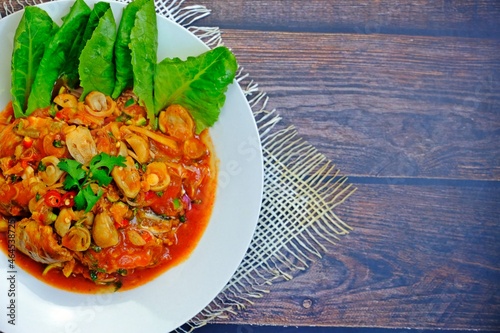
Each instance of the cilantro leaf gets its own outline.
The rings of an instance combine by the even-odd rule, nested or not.
[[[106,186],[110,184],[112,180],[110,176],[111,172],[115,166],[119,166],[126,167],[125,161],[126,161],[125,157],[121,156],[112,156],[105,153],[100,153],[92,158],[89,166],[90,172],[90,178],[95,181],[97,181],[100,186]]]
[[[121,156],[113,156],[106,153],[101,153],[93,157],[90,163],[90,169],[102,168],[103,167],[107,168],[110,173],[114,166],[119,166],[126,167],[125,163],[126,161],[125,157]]]
[[[62,159],[58,164],[59,169],[60,169],[67,172],[69,176],[71,176],[74,180],[78,181],[85,178],[86,174],[85,170],[82,169],[82,164],[72,159]]]
[[[96,195],[90,186],[86,186],[81,192],[82,193],[87,203],[87,209],[84,211],[88,213],[97,202],[100,199],[104,192],[100,187]]]
[[[72,177],[68,175],[65,179],[63,185],[64,183],[64,189],[66,190],[70,190],[74,188],[76,188],[80,189],[80,182]]]
[[[85,186],[74,198],[77,210],[85,210],[85,212],[89,212],[103,195],[103,190],[99,188],[97,194],[92,190],[91,186]]]
[[[75,197],[74,198],[75,205],[77,210],[82,210],[86,209],[87,203],[83,191],[79,191]]]
[[[64,183],[64,189],[68,190],[77,188],[78,192],[74,199],[76,208],[78,210],[90,211],[101,197],[104,192],[100,187],[95,194],[90,185],[96,183],[100,186],[106,186],[110,184],[113,179],[110,174],[115,166],[125,166],[126,159],[122,156],[112,156],[105,153],[100,153],[92,158],[89,166],[89,170],[83,169],[83,164],[71,159],[63,159],[58,163],[58,167],[67,173]]]
[[[110,184],[112,180],[113,180],[111,176],[109,176],[105,170],[97,169],[90,174],[91,179],[97,181],[100,186],[106,186]]]

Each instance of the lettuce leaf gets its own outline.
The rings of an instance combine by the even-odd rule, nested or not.
[[[128,4],[123,11],[121,20],[118,29],[114,53],[115,51],[116,75],[116,85],[112,97],[116,99],[121,94],[124,89],[133,87],[133,75],[131,50],[129,46],[131,41],[130,35],[135,22],[136,15],[138,11],[148,0],[135,0]]]
[[[11,66],[11,91],[14,114],[16,118],[25,116],[28,97],[39,66],[44,53],[47,40],[51,40],[53,32],[58,28],[48,14],[43,10],[37,7],[26,7],[23,15],[15,33]]]
[[[154,1],[149,0],[137,11],[134,25],[130,34],[131,63],[133,70],[133,92],[137,95],[140,104],[146,108],[148,118],[153,127],[156,127],[153,92],[153,82],[155,69],[157,62],[158,34]]]
[[[62,73],[64,82],[69,86],[73,88],[76,88],[79,82],[79,75],[78,71],[79,63],[79,58],[82,51],[87,42],[91,37],[98,24],[101,17],[107,12],[110,7],[110,4],[106,2],[97,2],[94,6],[84,29],[80,30],[79,34],[74,40],[73,44],[68,57],[68,62],[66,63]]]
[[[225,102],[227,88],[234,80],[237,69],[237,63],[235,57],[231,51],[225,47],[221,46],[195,57],[190,57],[183,61],[178,58],[170,59],[165,59],[157,65],[154,80],[154,90],[155,110],[156,114],[171,104],[179,104],[187,108],[195,120],[197,133],[217,122],[221,109]]]
[[[83,89],[81,100],[90,92],[95,90],[109,96],[113,93],[115,82],[115,65],[113,60],[114,56],[114,45],[116,38],[116,23],[110,7],[101,18],[91,37],[87,42],[80,55],[79,73],[80,77],[80,84]]]
[[[61,74],[66,63],[69,59],[69,55],[75,36],[78,36],[81,30],[84,29],[91,11],[88,5],[82,0],[77,0],[72,6],[68,15],[64,18],[64,22],[47,45],[34,80],[28,101],[28,105],[26,115],[30,114],[37,109],[46,107],[50,105],[52,97],[52,92],[55,83]]]

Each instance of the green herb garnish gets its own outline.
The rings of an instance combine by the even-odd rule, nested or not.
[[[122,156],[111,156],[105,153],[100,153],[91,159],[88,169],[84,169],[82,164],[72,159],[63,159],[58,163],[58,167],[62,170],[68,172],[64,181],[64,190],[77,190],[77,194],[74,199],[77,210],[81,210],[90,211],[104,193],[99,187],[96,194],[90,185],[94,184],[101,186],[107,186],[112,182],[111,172],[115,166],[120,166],[125,167],[125,158]]]
[[[182,207],[181,202],[178,198],[174,198],[173,201],[173,206],[175,210],[179,210]]]
[[[54,140],[53,142],[53,146],[57,148],[61,148],[63,147],[63,143],[62,140]]]
[[[94,244],[92,244],[91,243],[90,248],[97,253],[101,252],[102,248]]]
[[[135,100],[133,98],[129,98],[131,99],[128,99],[124,105],[125,107],[126,108],[135,104]]]
[[[16,118],[22,117],[26,115],[27,101],[37,72],[47,44],[47,40],[50,40],[57,27],[47,13],[38,7],[28,6],[25,11],[16,31],[14,38],[14,50],[12,56],[12,68],[11,79],[12,83],[11,90],[14,113]]]
[[[37,170],[42,172],[45,171],[46,171],[46,165],[44,163],[40,162],[39,163],[37,169]]]
[[[184,61],[178,58],[166,58],[157,65],[154,78],[154,94],[156,113],[173,104],[179,104],[187,108],[195,121],[197,134],[207,127],[211,126],[217,121],[221,109],[225,102],[227,87],[234,80],[237,68],[237,63],[235,57],[228,48],[221,46],[195,57],[189,57]]]
[[[98,271],[93,270],[89,270],[89,274],[92,281],[96,281],[98,277],[97,272]]]

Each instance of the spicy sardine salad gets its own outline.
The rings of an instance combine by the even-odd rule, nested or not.
[[[92,292],[125,290],[143,284],[172,265],[186,258],[195,246],[208,222],[215,196],[217,164],[208,129],[216,122],[225,100],[225,92],[234,79],[237,67],[235,57],[228,48],[221,46],[194,57],[156,59],[158,43],[155,8],[153,0],[136,0],[126,5],[117,24],[109,3],[99,2],[91,8],[82,0],[76,0],[59,27],[46,12],[37,7],[27,7],[15,33],[11,71],[11,101],[0,114],[0,241],[5,249],[12,243],[20,254],[16,262],[38,278],[63,289],[78,292]]]

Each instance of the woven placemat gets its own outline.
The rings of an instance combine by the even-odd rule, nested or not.
[[[268,97],[241,67],[237,79],[245,94],[253,111],[262,143],[264,163],[264,189],[262,206],[256,231],[245,257],[235,273],[224,289],[206,308],[175,332],[180,333],[190,332],[218,318],[225,318],[256,302],[266,294],[270,292],[269,287],[275,281],[292,279],[297,272],[306,270],[311,262],[322,256],[326,249],[322,243],[326,242],[335,243],[341,235],[347,234],[352,229],[335,214],[335,208],[346,200],[356,190],[332,163],[312,146],[300,137],[293,126],[285,126],[278,112],[267,109]],[[211,47],[223,44],[220,30],[216,27],[201,27],[192,25],[198,20],[210,14],[210,10],[203,6],[190,4],[191,1],[177,0],[156,1],[156,8],[158,13],[184,26]],[[26,6],[46,2],[38,0],[9,0],[0,10],[0,17],[6,16]]]

